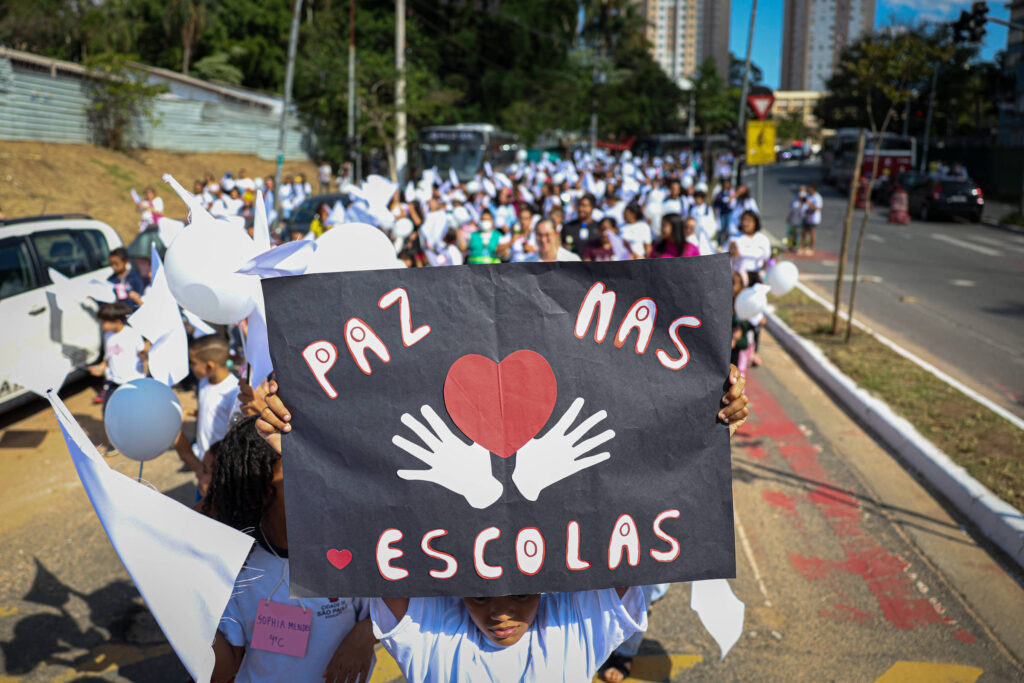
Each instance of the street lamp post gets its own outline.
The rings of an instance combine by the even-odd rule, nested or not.
[[[287,118],[291,98],[300,18],[301,12],[302,0],[294,0],[292,21],[290,31],[285,81],[284,95],[280,120],[274,192],[274,212],[278,218],[281,214],[281,186]]]

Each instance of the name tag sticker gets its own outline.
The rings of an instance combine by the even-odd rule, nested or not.
[[[252,648],[298,657],[305,656],[310,633],[313,613],[311,609],[304,609],[299,606],[259,600],[251,645]]]

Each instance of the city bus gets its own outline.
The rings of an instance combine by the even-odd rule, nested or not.
[[[829,147],[823,149],[823,165],[824,181],[835,184],[840,191],[848,191],[852,181],[859,133],[859,129],[840,129],[829,143]],[[899,173],[913,170],[916,165],[916,138],[906,137],[893,133],[885,133],[881,138],[881,145],[878,161],[878,177],[875,184],[875,191],[883,190],[888,181]],[[877,135],[869,133],[866,137],[861,172],[861,179],[870,178],[874,164],[875,147],[879,139]]]
[[[431,126],[420,129],[417,150],[417,167],[421,170],[436,167],[440,175],[447,177],[448,169],[453,169],[461,181],[468,181],[488,162],[497,170],[502,170],[516,161],[519,148],[518,137],[491,124],[477,123]]]
[[[643,136],[637,139],[632,146],[633,155],[652,157],[677,156],[684,151],[703,151],[706,141],[711,144],[712,153],[729,148],[729,139],[727,135],[710,135],[705,141],[705,136],[699,136],[692,138],[682,134],[670,133]]]

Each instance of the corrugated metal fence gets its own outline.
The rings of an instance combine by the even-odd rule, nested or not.
[[[83,84],[83,70],[78,65],[0,49],[0,139],[56,142],[93,143],[93,133],[85,113],[90,101]],[[214,86],[209,86],[218,101],[184,99],[172,94],[159,95],[153,110],[158,120],[156,125],[143,123],[136,143],[143,147],[185,152],[236,152],[254,154],[270,159],[275,158],[278,136],[279,116],[266,103],[266,97],[254,98],[247,104],[242,97],[221,97]],[[287,159],[308,159],[309,142],[300,122],[294,118],[289,120],[284,152]],[[204,82],[187,78],[191,85],[201,88]],[[160,81],[161,77],[151,74],[151,81]],[[174,76],[182,81],[187,77]]]

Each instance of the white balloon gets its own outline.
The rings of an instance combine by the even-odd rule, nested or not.
[[[224,324],[236,323],[245,318],[255,306],[255,290],[259,281],[251,276],[235,273],[238,269],[256,254],[255,244],[242,229],[228,225],[223,222],[204,219],[192,222],[174,241],[166,252],[165,265],[168,286],[179,304],[209,322]]]
[[[305,272],[310,273],[320,273],[385,269],[397,268],[402,266],[401,262],[396,258],[394,246],[388,237],[376,227],[363,223],[349,223],[335,226],[316,240],[316,249]]]
[[[771,287],[772,294],[776,296],[783,296],[793,289],[796,285],[799,277],[799,273],[798,269],[794,263],[790,261],[783,261],[775,264],[772,268],[768,269],[766,277],[767,284]]]
[[[147,461],[155,458],[171,447],[181,427],[182,421],[182,410],[178,398],[168,386],[152,378],[142,378],[127,382],[119,387],[109,399],[104,417],[104,423],[108,438],[121,454],[135,461]]]
[[[764,313],[767,307],[767,286],[760,284],[746,288],[737,295],[734,306],[737,316],[742,320],[747,321]]]

